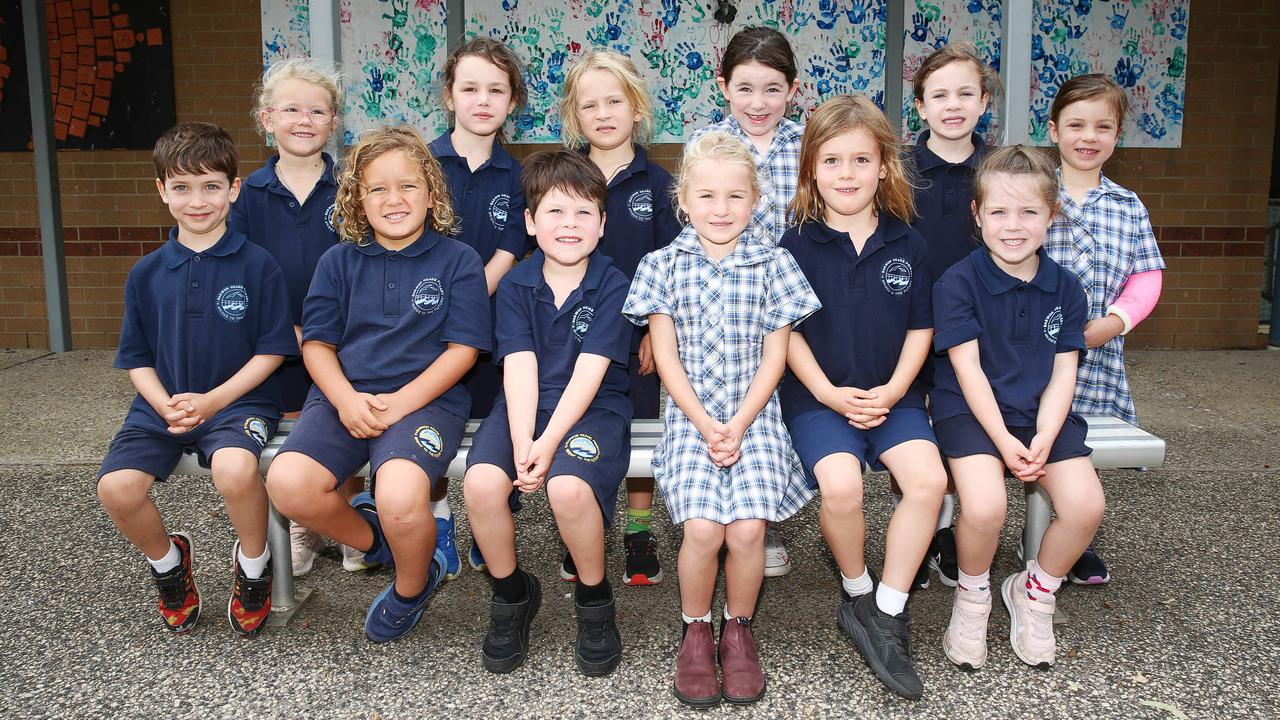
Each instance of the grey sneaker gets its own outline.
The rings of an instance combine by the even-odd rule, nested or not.
[[[291,521],[289,526],[292,572],[295,577],[304,576],[312,570],[316,558],[325,546],[325,539],[319,534]]]
[[[1010,643],[1016,655],[1024,662],[1039,669],[1048,669],[1055,663],[1056,641],[1053,632],[1053,619],[1056,606],[1056,596],[1047,593],[1040,600],[1032,600],[1027,596],[1028,570],[1005,578],[1001,588],[1002,599],[1010,615]]]
[[[963,670],[972,671],[981,668],[985,663],[987,656],[987,631],[992,602],[990,591],[968,591],[957,588],[954,594],[953,607],[950,621],[943,638],[944,653],[949,660]]]
[[[765,560],[764,577],[777,577],[787,575],[791,570],[791,563],[787,549],[776,526],[770,523],[766,528],[764,542],[765,546],[764,550]]]

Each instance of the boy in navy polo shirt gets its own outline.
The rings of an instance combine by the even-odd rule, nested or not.
[[[596,248],[603,231],[606,190],[603,174],[588,159],[572,151],[537,153],[525,163],[526,226],[537,238],[539,249],[503,279],[498,294],[497,356],[504,365],[504,390],[474,439],[464,485],[472,532],[488,564],[493,583],[490,629],[483,643],[482,662],[492,672],[511,672],[525,660],[530,625],[541,603],[540,583],[517,565],[512,508],[518,505],[518,494],[536,491],[544,485],[562,537],[576,563],[577,667],[589,677],[609,674],[621,660],[621,640],[616,625],[613,593],[604,571],[604,533],[614,513],[618,488],[629,465],[631,404],[627,398],[627,363],[632,332],[621,311],[630,283]]]
[[[278,391],[272,375],[286,357],[297,353],[282,273],[268,253],[227,228],[228,211],[240,188],[235,143],[225,131],[208,123],[185,123],[168,130],[154,148],[157,189],[177,223],[165,245],[142,258],[130,272],[125,289],[125,310],[115,367],[126,369],[138,393],[103,463],[98,478],[98,495],[117,528],[146,556],[160,592],[159,610],[169,630],[181,633],[193,628],[202,603],[192,574],[192,539],[183,532],[168,533],[149,493],[154,481],[167,479],[184,452],[194,452],[211,472],[237,536],[233,554],[234,582],[226,616],[234,632],[250,638],[260,633],[270,608],[271,558],[266,543],[268,500],[258,475],[258,455],[274,432],[280,416]]]
[[[1006,577],[1000,591],[1011,618],[1010,641],[1016,655],[1028,664],[1046,669],[1056,661],[1053,622],[1056,590],[1092,538],[1102,518],[1105,500],[1085,442],[1087,428],[1082,418],[1070,412],[1079,353],[1083,352],[1087,303],[1078,279],[1047,256],[1041,247],[1058,206],[1055,168],[1040,150],[1013,145],[992,152],[982,162],[974,182],[974,214],[985,244],[945,273],[934,287],[935,348],[948,354],[937,363],[932,412],[938,443],[950,467],[962,503],[956,530],[959,581],[943,648],[949,660],[965,669],[981,668],[987,657],[986,633],[991,601],[989,576],[1007,506],[1004,479],[1006,469],[1023,482],[1039,482],[1050,497],[1057,515],[1044,535],[1037,558],[1028,558],[1026,570]]]

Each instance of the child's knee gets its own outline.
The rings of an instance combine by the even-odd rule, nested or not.
[[[512,482],[497,466],[478,464],[469,469],[464,476],[463,486],[464,502],[470,514],[493,512],[500,508],[507,508],[510,494],[513,488]]]
[[[732,551],[751,551],[757,548],[763,548],[766,525],[765,520],[739,520],[729,524],[725,530],[726,541]]]
[[[693,547],[700,548],[713,548],[716,553],[725,542],[725,526],[709,521],[687,521],[683,527],[684,540]]]
[[[316,498],[322,494],[322,483],[314,477],[302,456],[296,453],[288,453],[275,457],[267,474],[265,485],[271,502],[279,512],[291,518],[301,513],[306,513],[313,505]]]
[[[239,448],[224,448],[215,453],[210,464],[214,486],[222,496],[239,496],[257,492],[261,485],[261,480],[259,479],[257,458],[250,453]]]
[[[550,478],[547,483],[548,501],[555,513],[579,513],[588,511],[596,504],[594,494],[589,485],[579,477],[565,475]]]
[[[904,499],[917,499],[940,500],[946,491],[947,483],[947,474],[939,462],[936,467],[917,473],[913,473],[911,477],[903,478],[898,478]]]
[[[824,488],[822,494],[822,506],[828,513],[840,517],[847,517],[861,514],[863,510],[864,491],[862,482],[835,482],[827,484]]]
[[[136,470],[122,470],[105,474],[99,480],[97,486],[98,495],[102,504],[109,509],[125,509],[134,507],[147,501],[150,489],[154,481],[149,475]]]
[[[986,502],[967,505],[962,504],[960,516],[964,523],[982,532],[998,532],[1004,525],[1007,512],[1007,502]]]
[[[1074,518],[1076,523],[1085,528],[1091,528],[1095,529],[1101,524],[1106,506],[1105,497],[1100,485],[1087,491],[1081,492],[1073,497],[1069,507],[1059,508],[1059,516]]]

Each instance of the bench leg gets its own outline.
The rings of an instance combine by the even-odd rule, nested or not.
[[[1051,521],[1052,513],[1052,504],[1046,491],[1037,483],[1029,483],[1024,485],[1026,497],[1026,516],[1024,546],[1024,557],[1028,562],[1037,557],[1043,537]],[[1067,616],[1060,608],[1055,611],[1054,624],[1063,624],[1067,623]]]
[[[273,560],[273,574],[271,604],[272,612],[266,623],[270,626],[283,627],[288,623],[312,593],[311,589],[296,590],[292,570],[290,537],[288,520],[269,504],[268,541]]]

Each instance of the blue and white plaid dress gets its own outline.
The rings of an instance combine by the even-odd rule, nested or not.
[[[638,268],[622,313],[636,324],[645,325],[650,314],[665,314],[673,318],[681,363],[704,409],[720,422],[727,422],[740,407],[761,362],[764,337],[772,331],[799,322],[821,307],[818,299],[791,254],[767,240],[765,227],[751,224],[732,253],[718,263],[707,257],[692,226],[687,226],[669,246],[645,255]],[[703,437],[674,401],[666,403],[663,437],[654,451],[653,470],[674,523],[701,517],[724,525],[740,519],[784,520],[797,512],[813,496],[783,421],[776,391],[744,435],[737,463],[722,469],[713,464]]]
[[[1046,235],[1045,249],[1052,258],[1080,278],[1089,300],[1088,320],[1106,317],[1109,308],[1120,296],[1129,277],[1134,274],[1165,268],[1146,208],[1134,193],[1102,176],[1100,185],[1088,191],[1082,203],[1076,203],[1062,186],[1059,173],[1059,198],[1063,207]],[[1124,336],[1117,336],[1102,347],[1090,350],[1080,362],[1072,411],[1085,414],[1107,414],[1137,425],[1137,416],[1124,365]]]
[[[752,152],[759,173],[761,184],[761,198],[753,219],[756,223],[766,219],[771,230],[768,236],[772,244],[777,244],[790,225],[786,217],[787,207],[797,192],[799,159],[804,127],[784,117],[777,128],[768,152],[762,155],[734,117],[730,115],[721,122],[699,129],[690,136],[687,145],[706,133],[715,131],[722,132],[738,137]]]

